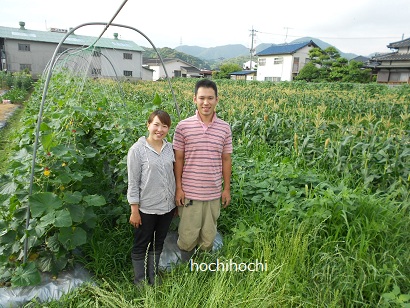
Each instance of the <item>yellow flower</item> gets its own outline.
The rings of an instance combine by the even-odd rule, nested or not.
[[[50,174],[51,173],[49,169],[47,167],[44,171],[44,175],[48,177]]]
[[[62,164],[62,167],[65,167],[67,165],[64,161]]]

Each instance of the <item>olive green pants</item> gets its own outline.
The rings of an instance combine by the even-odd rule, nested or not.
[[[177,243],[178,246],[181,250],[190,251],[197,246],[201,249],[207,251],[212,249],[214,240],[217,232],[217,220],[220,214],[220,199],[208,201],[200,201],[185,199],[185,206],[178,207],[178,213],[180,217],[180,221],[178,231],[179,235]]]

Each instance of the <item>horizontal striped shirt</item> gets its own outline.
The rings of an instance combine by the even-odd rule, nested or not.
[[[174,150],[184,151],[184,163],[182,175],[182,187],[186,198],[194,200],[207,201],[217,199],[221,197],[222,185],[222,153],[232,153],[233,149],[232,144],[232,136],[231,129],[228,123],[218,118],[215,113],[211,123],[207,126],[203,123],[197,111],[195,115],[179,122],[175,130],[173,142]]]

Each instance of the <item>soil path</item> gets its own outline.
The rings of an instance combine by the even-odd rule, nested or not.
[[[5,121],[6,121],[9,116],[20,106],[16,104],[2,104],[0,101],[0,122]]]

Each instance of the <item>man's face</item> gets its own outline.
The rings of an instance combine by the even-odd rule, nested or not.
[[[202,118],[204,117],[206,118],[210,118],[214,115],[215,108],[218,102],[218,97],[216,97],[215,92],[212,88],[200,87],[197,92],[196,96],[194,96],[194,102],[197,106],[197,109]]]

